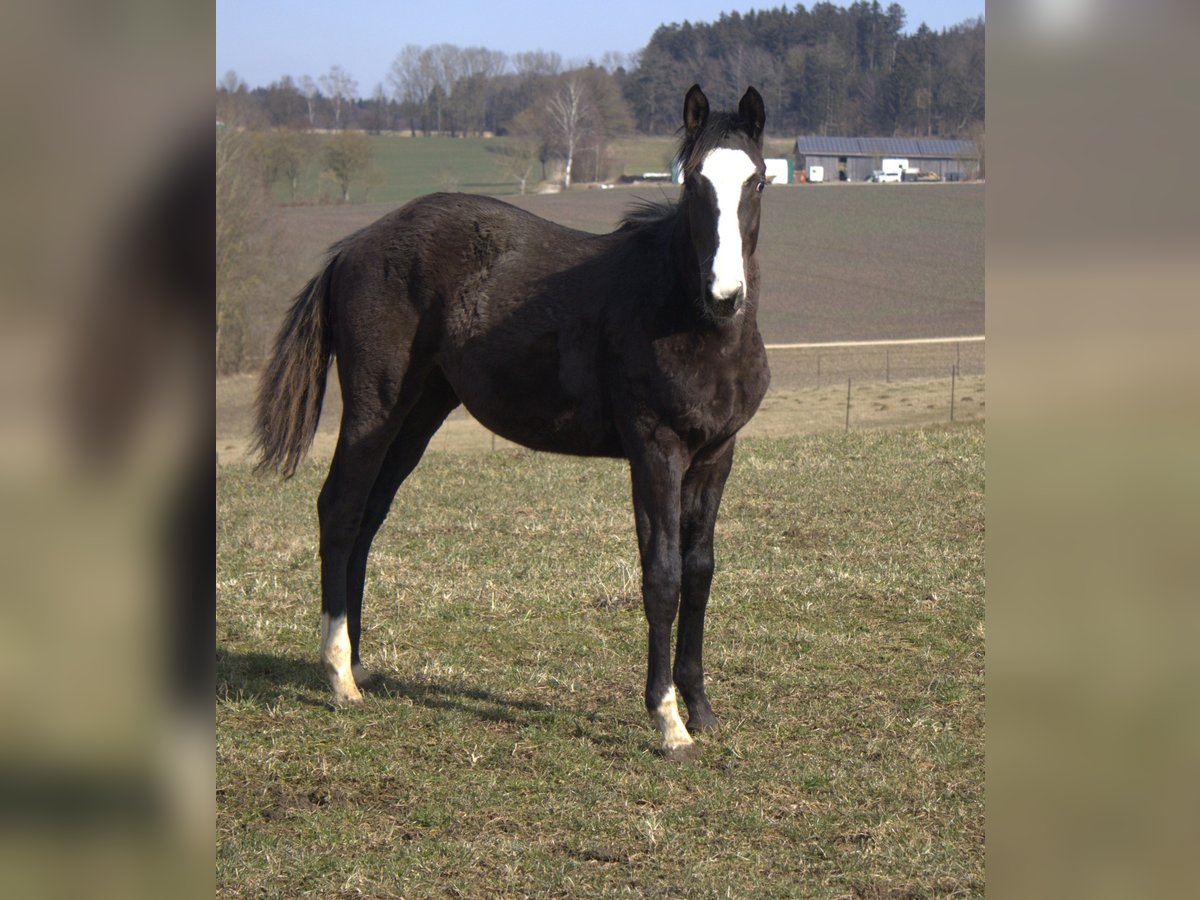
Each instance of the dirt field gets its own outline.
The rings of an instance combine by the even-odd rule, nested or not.
[[[759,255],[764,276],[758,321],[767,343],[894,339],[978,335],[984,330],[983,257],[983,185],[842,185],[773,187],[766,195]],[[915,346],[772,351],[772,392],[745,434],[806,434],[845,426],[847,378],[851,381],[851,428],[883,427],[948,421],[951,367],[957,367],[955,420],[983,417],[984,344]],[[256,346],[266,348],[291,295],[319,266],[326,247],[391,210],[390,204],[281,208],[277,287],[250,315]],[[678,189],[666,184],[602,191],[583,188],[559,195],[530,195],[507,199],[548,219],[593,232],[611,231],[634,200],[673,198]],[[221,460],[243,458],[248,441],[255,375],[239,375],[217,382],[217,452]],[[432,446],[450,449],[491,449],[492,435],[459,409],[446,424]],[[325,413],[313,452],[319,459],[331,455],[341,408],[335,378],[327,392]]]
[[[984,330],[984,185],[977,184],[941,185],[861,185],[772,186],[765,195],[759,255],[763,278],[759,323],[767,343],[913,338],[982,334]],[[250,313],[249,369],[260,362],[290,299],[321,264],[326,247],[394,209],[389,203],[280,208],[275,272]],[[646,185],[600,191],[583,188],[559,195],[530,195],[505,199],[556,222],[597,233],[612,230],[634,201],[674,198],[679,190],[672,185]]]

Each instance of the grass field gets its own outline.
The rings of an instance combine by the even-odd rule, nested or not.
[[[983,894],[983,428],[976,425],[742,441],[718,526],[718,564],[708,629],[709,691],[724,730],[703,740],[703,759],[685,767],[665,763],[641,704],[645,645],[627,472],[622,464],[511,451],[474,455],[431,451],[404,488],[377,542],[368,573],[365,660],[380,676],[361,709],[334,710],[316,658],[318,579],[314,502],[325,467],[310,462],[289,482],[255,478],[243,464],[218,469],[217,876],[220,896],[594,896],[977,896]]]
[[[498,195],[516,193],[516,185],[503,177],[500,166],[501,158],[495,151],[502,144],[498,141],[475,138],[460,139],[444,137],[426,138],[411,138],[404,135],[371,135],[370,139],[376,183],[369,185],[365,179],[352,185],[351,198],[355,203],[369,202],[396,206],[435,190],[457,190]],[[298,187],[297,200],[307,205],[320,198],[320,166],[318,153],[310,160]],[[282,202],[291,196],[282,183],[276,186],[276,198]]]
[[[501,196],[517,194],[517,183],[503,171],[501,151],[507,146],[507,138],[410,137],[407,132],[369,136],[373,156],[374,178],[361,180],[351,190],[352,201],[398,205],[435,190],[457,190]],[[632,135],[613,140],[607,149],[615,174],[639,175],[646,172],[668,171],[677,145],[676,138],[668,136]],[[309,161],[298,186],[296,203],[311,204],[321,199],[319,151]],[[779,139],[769,144],[770,152],[782,156],[792,154],[787,140]],[[275,185],[275,199],[280,202],[291,202],[290,187],[281,182]],[[535,190],[541,171],[536,169],[528,189]],[[325,201],[337,198],[330,185]],[[317,135],[315,144],[319,148],[325,137]]]

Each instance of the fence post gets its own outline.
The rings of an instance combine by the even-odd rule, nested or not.
[[[821,385],[821,357],[819,353],[817,356],[817,387],[819,388]]]
[[[848,433],[850,426],[851,387],[851,379],[847,378],[847,385],[846,409],[845,422],[845,429]]]
[[[955,405],[955,386],[957,370],[957,364],[952,369],[950,404],[950,421],[954,423]]]
[[[885,377],[886,383],[890,383],[890,346],[885,349],[886,358],[885,373]]]

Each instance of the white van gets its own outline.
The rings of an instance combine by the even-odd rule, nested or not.
[[[897,171],[874,170],[870,179],[872,182],[881,183],[899,183],[903,180],[901,173]]]

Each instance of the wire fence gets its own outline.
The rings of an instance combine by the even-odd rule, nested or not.
[[[777,436],[842,429],[889,427],[982,420],[985,409],[985,343],[982,335],[949,338],[766,345],[772,374],[770,390],[759,412],[745,430],[747,436]]]
[[[772,373],[771,390],[793,390],[807,388],[820,388],[833,384],[844,385],[846,381],[890,383],[903,380],[949,377],[952,370],[959,376],[984,375],[984,336],[947,337],[884,341],[860,341],[768,344],[767,349]]]
[[[927,425],[982,420],[985,413],[985,343],[982,335],[957,338],[766,345],[772,374],[770,389],[758,412],[741,433],[747,437],[780,437],[829,431]],[[218,449],[225,458],[238,459],[248,445],[256,376],[246,375],[218,381]],[[460,407],[448,419],[430,446],[444,450],[485,451],[516,446],[492,434]],[[324,458],[332,454],[341,410],[340,391],[333,371],[313,454]]]

